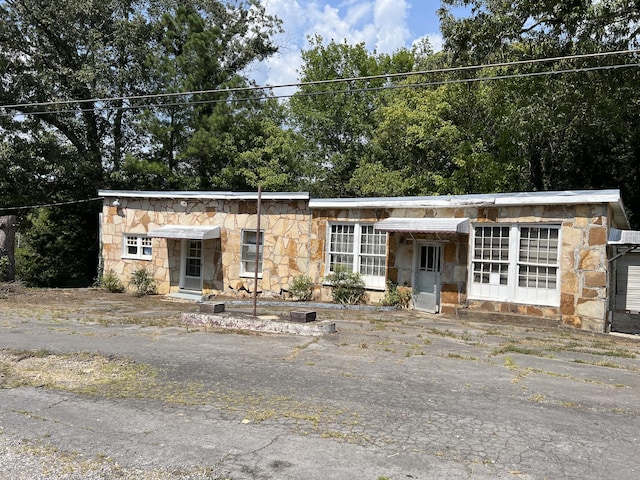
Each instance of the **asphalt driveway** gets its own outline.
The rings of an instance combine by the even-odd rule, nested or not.
[[[318,318],[335,320],[338,333],[317,338],[196,329],[178,324],[180,311],[195,311],[195,305],[87,291],[21,292],[0,296],[0,479],[114,478],[151,479],[374,479],[635,479],[640,477],[640,343],[632,338],[588,334],[572,330],[472,322],[417,313],[327,310],[318,311]]]

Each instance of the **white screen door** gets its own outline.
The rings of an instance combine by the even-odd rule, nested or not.
[[[414,304],[416,309],[422,310],[433,313],[439,312],[440,290],[440,278],[442,266],[442,246],[437,244],[433,244],[417,243],[416,248],[415,261]]]
[[[184,240],[186,241],[182,273],[183,282],[182,289],[200,291],[202,288],[202,240]]]

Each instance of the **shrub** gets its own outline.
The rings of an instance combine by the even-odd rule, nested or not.
[[[130,278],[130,283],[135,289],[135,295],[139,297],[156,294],[157,292],[157,287],[155,279],[152,276],[146,269],[142,268],[133,272]]]
[[[309,276],[305,275],[298,275],[293,279],[291,284],[289,288],[289,293],[295,298],[301,301],[309,301],[312,297],[314,284],[312,280]]]
[[[342,266],[337,266],[333,272],[324,278],[331,283],[332,298],[336,303],[347,304],[357,304],[363,302],[365,297],[365,286],[362,277],[359,273],[348,271]]]
[[[103,274],[100,280],[99,285],[106,290],[111,293],[122,293],[125,289],[123,284],[120,279],[113,270],[109,270]]]
[[[388,280],[387,283],[387,287],[384,298],[381,303],[386,306],[398,306],[401,308],[408,308],[410,304],[412,295],[411,288],[397,285],[396,283]]]
[[[6,281],[9,270],[10,265],[9,262],[9,257],[5,255],[4,256],[0,254],[0,282]]]

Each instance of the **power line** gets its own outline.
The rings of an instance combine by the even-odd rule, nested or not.
[[[291,88],[344,82],[363,81],[378,79],[388,79],[438,73],[448,73],[477,70],[487,68],[495,68],[569,60],[584,59],[640,53],[640,49],[630,49],[608,52],[572,55],[506,62],[425,70],[399,73],[352,77],[285,84],[228,88],[222,89],[198,90],[193,91],[138,95],[107,97],[87,99],[77,99],[42,102],[23,103],[0,105],[0,108],[9,109],[63,105],[82,103],[101,103],[125,100],[144,100],[149,99],[197,95],[237,93],[260,90],[272,90],[282,88]],[[279,95],[274,98],[286,98],[293,95]]]
[[[471,78],[442,80],[415,83],[395,84],[372,87],[349,88],[341,90],[322,90],[314,92],[297,92],[293,94],[288,94],[265,96],[238,97],[230,99],[216,99],[158,103],[123,106],[100,106],[99,110],[131,110],[200,105],[202,104],[235,103],[253,101],[259,101],[267,99],[278,99],[289,98],[293,96],[302,97],[370,92],[387,90],[469,83],[535,77],[608,70],[613,70],[640,67],[640,63],[630,63],[601,66],[534,72]],[[26,115],[62,114],[94,111],[92,108],[79,108],[81,109],[24,111],[19,113]],[[350,81],[346,79],[330,81],[333,83]],[[5,115],[11,115],[8,113],[0,113],[0,116]],[[370,77],[358,77],[362,78],[372,78]]]
[[[14,211],[27,210],[37,208],[44,208],[58,206],[63,206],[75,204],[87,203],[104,199],[101,197],[94,197],[94,198],[79,200],[52,203],[35,205],[24,206],[12,207],[0,207],[0,211]]]

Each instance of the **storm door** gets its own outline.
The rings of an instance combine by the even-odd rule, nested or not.
[[[415,261],[414,274],[414,305],[416,309],[434,313],[439,312],[440,294],[440,281],[442,266],[442,247],[440,244],[424,243],[417,243],[414,257]]]
[[[202,240],[197,240],[188,239],[183,241],[183,255],[181,281],[181,288],[185,290],[200,291],[202,290]]]

